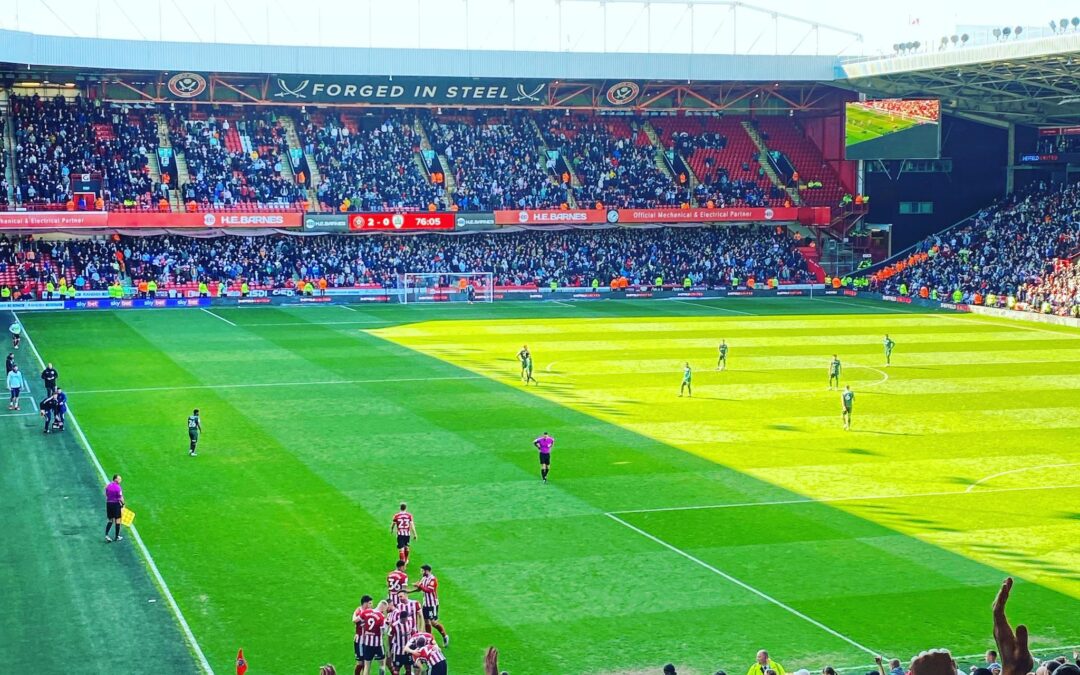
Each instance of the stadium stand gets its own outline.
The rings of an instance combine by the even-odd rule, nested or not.
[[[838,205],[846,191],[836,173],[823,158],[821,150],[807,136],[803,129],[789,119],[780,117],[758,117],[753,123],[771,152],[782,154],[798,175],[798,181],[791,175],[782,176],[785,182],[799,185],[801,199],[806,205]],[[807,187],[811,184],[817,186],[820,182],[820,187]]]
[[[60,96],[48,98],[11,95],[10,102],[14,141],[15,203],[22,205],[66,205],[72,198],[67,176],[74,174],[99,174],[103,181],[103,202],[109,205],[130,208],[149,205],[156,187],[150,179],[148,153],[156,151],[157,139],[141,111],[118,105],[106,106],[98,101],[91,102],[81,97],[70,99]],[[70,204],[69,208],[91,209],[96,204]]]
[[[759,160],[761,154],[739,118],[706,116],[646,118],[578,113],[569,116],[537,111],[463,112],[441,115],[424,112],[365,113],[322,111],[302,114],[296,127],[302,148],[315,161],[320,179],[312,184],[321,208],[336,211],[537,209],[575,207],[639,208],[667,206],[780,206],[788,196],[771,182]],[[103,175],[106,209],[167,210],[171,190],[177,189],[181,210],[249,210],[262,207],[308,209],[306,189],[296,184],[282,117],[294,114],[285,110],[189,106],[167,115],[170,142],[184,161],[162,169],[161,183],[150,179],[149,156],[159,150],[151,114],[145,111],[76,99],[11,96],[14,141],[14,203],[61,209],[71,197],[66,176],[74,172]],[[821,181],[822,188],[803,190],[804,203],[836,205],[844,189],[814,143],[789,118],[773,117],[756,121],[773,152],[783,153],[805,181]],[[435,154],[448,160],[452,181],[434,180],[421,157],[425,132]],[[698,180],[680,181],[658,162],[658,151],[679,154]],[[646,132],[647,123],[656,130],[657,146]],[[186,165],[186,176],[174,173]]]
[[[758,149],[738,120],[732,117],[682,117],[660,118],[652,123],[664,145],[679,153],[700,181],[693,195],[699,206],[713,205],[717,207],[740,205],[758,206],[779,205],[783,200],[773,192],[771,183],[760,168]]]
[[[307,153],[314,158],[322,178],[317,188],[318,199],[322,206],[331,210],[350,211],[370,211],[434,209],[444,202],[444,189],[431,183],[414,160],[420,149],[420,139],[415,130],[411,116],[401,113],[355,115],[351,113],[314,113],[304,115],[298,133]]]
[[[551,174],[548,159],[542,156],[536,130],[525,113],[507,112],[497,115],[475,114],[471,115],[441,116],[422,115],[421,120],[431,140],[435,152],[447,158],[454,175],[453,203],[462,211],[479,211],[501,209],[533,209],[556,208],[568,201],[566,190]]]
[[[1055,263],[1052,271],[1021,286],[1017,296],[1017,308],[1046,313],[1080,318],[1080,266],[1075,259],[1071,261],[1058,259]]]
[[[1080,206],[1080,186],[1074,185],[1064,189],[1042,185],[1025,196],[1015,195],[942,232],[927,237],[910,252],[905,252],[871,274],[871,289],[889,294],[948,299],[970,303],[1014,307],[1022,290],[1038,296],[1051,288],[1042,286],[1053,274],[1056,261],[1069,259],[1080,251],[1080,219],[1075,218]]]
[[[306,200],[304,193],[284,171],[289,156],[283,128],[272,112],[255,112],[244,116],[204,110],[196,108],[185,114],[175,113],[169,119],[170,136],[173,146],[183,152],[190,175],[179,177],[181,196],[188,212],[246,204],[285,206],[298,206]]]
[[[671,176],[662,172],[655,164],[656,149],[634,118],[579,113],[563,116],[552,113],[538,113],[537,122],[547,146],[568,160],[576,177],[573,187],[574,196],[580,206],[591,206],[598,203],[610,208],[654,208],[660,206],[677,206],[688,201],[688,197],[675,183]]]
[[[6,132],[6,121],[0,116],[0,206],[6,206],[9,202],[9,193],[11,186],[10,182],[7,177],[7,157],[6,144],[4,140]]]
[[[451,273],[494,269],[496,285],[545,285],[554,279],[565,285],[588,286],[594,278],[606,286],[615,278],[624,277],[633,285],[649,285],[659,277],[669,284],[681,284],[686,277],[699,284],[767,283],[770,278],[780,283],[806,282],[811,276],[794,240],[773,228],[728,227],[724,228],[660,228],[638,231],[616,229],[484,234],[456,237],[433,235],[403,237],[390,235],[297,237],[285,235],[203,238],[176,236],[121,237],[113,240],[16,241],[11,263],[19,266],[11,280],[21,285],[30,280],[35,288],[51,278],[57,284],[61,275],[80,289],[103,289],[116,279],[156,279],[162,290],[190,291],[199,280],[220,281],[235,289],[245,279],[254,288],[292,288],[296,279],[326,278],[329,286],[399,286],[399,276],[406,272]]]

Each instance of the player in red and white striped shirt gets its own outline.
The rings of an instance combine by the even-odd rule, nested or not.
[[[422,608],[425,631],[430,632],[433,627],[439,632],[443,639],[444,647],[449,645],[449,636],[442,624],[438,621],[439,613],[438,580],[433,573],[430,565],[425,564],[421,566],[422,572],[421,578],[415,585],[415,591],[423,592]]]
[[[389,658],[391,675],[399,675],[399,668],[404,668],[404,675],[413,675],[413,658],[405,651],[405,647],[411,638],[416,635],[421,612],[421,607],[419,602],[409,599],[407,591],[403,590],[397,594],[395,606],[388,616],[388,621],[390,625],[390,649]]]
[[[421,634],[414,637],[406,647],[406,652],[412,656],[418,664],[422,662],[428,664],[428,675],[447,675],[447,665],[445,656],[429,634]]]
[[[395,570],[388,573],[387,578],[388,595],[387,600],[388,604],[392,607],[396,605],[398,592],[408,590],[408,576],[405,570],[406,563],[403,559],[396,562]]]
[[[407,563],[409,559],[410,547],[411,540],[418,539],[414,521],[412,514],[408,512],[406,503],[401,502],[399,512],[392,517],[391,531],[397,533],[397,547],[399,551],[399,559]]]
[[[354,671],[355,675],[368,675],[371,671],[370,665],[374,661],[379,661],[379,672],[383,673],[383,666],[382,662],[385,658],[383,646],[383,639],[386,629],[385,618],[386,603],[381,601],[375,609],[372,608],[373,597],[365,594],[361,599],[361,605],[354,611],[353,622],[356,627],[356,634],[354,638],[354,649],[358,663]]]

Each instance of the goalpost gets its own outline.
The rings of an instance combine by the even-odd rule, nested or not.
[[[398,296],[400,302],[405,304],[432,303],[446,303],[493,302],[494,293],[493,272],[437,273],[423,273],[409,272],[402,275],[402,287],[404,292]]]

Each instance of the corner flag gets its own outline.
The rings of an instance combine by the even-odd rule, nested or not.
[[[242,648],[240,648],[237,655],[236,662],[236,671],[237,675],[245,675],[248,667],[246,661],[244,657]]]

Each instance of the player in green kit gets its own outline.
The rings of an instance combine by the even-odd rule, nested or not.
[[[884,348],[884,352],[886,360],[886,367],[890,366],[891,360],[891,353],[896,343],[890,338],[888,334],[885,334],[883,344]]]
[[[719,346],[719,354],[717,366],[717,370],[726,370],[726,362],[728,350],[728,346],[726,345],[726,341],[722,340]]]
[[[13,349],[18,350],[20,346],[23,328],[17,320],[9,326],[9,332],[11,336]]]
[[[850,429],[854,392],[850,389],[850,385],[846,385],[841,397],[842,401],[842,413],[843,427],[845,431]]]
[[[837,389],[839,389],[839,381],[841,370],[841,364],[838,356],[834,354],[829,367],[829,382],[828,389],[832,391],[834,383]]]
[[[187,418],[187,423],[190,445],[189,456],[197,456],[196,449],[199,439],[200,434],[202,430],[199,409],[194,409],[192,415]]]
[[[682,397],[684,390],[690,398],[692,396],[692,387],[691,383],[692,377],[692,372],[689,363],[687,362],[684,368],[683,378],[681,383],[679,396]]]
[[[521,373],[520,375],[521,379],[527,383],[526,374],[527,363],[531,357],[527,345],[523,345],[517,356],[521,366]]]
[[[533,360],[530,353],[527,353],[524,363],[525,381],[526,386],[530,381],[538,385],[538,381],[533,376]]]

